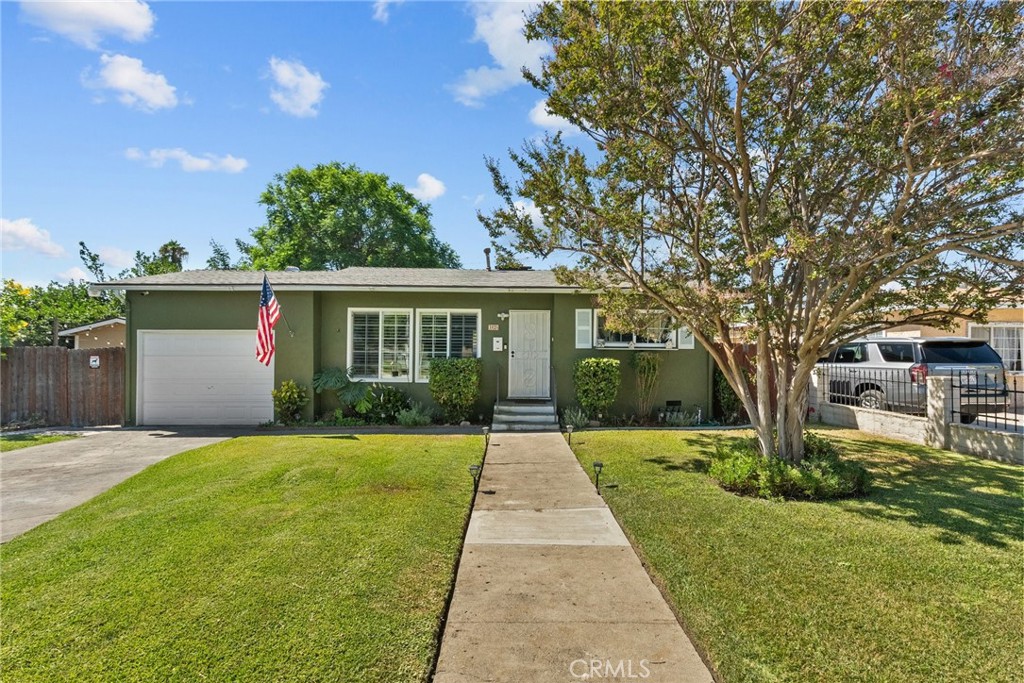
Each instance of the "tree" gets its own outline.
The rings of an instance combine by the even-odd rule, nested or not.
[[[27,313],[31,307],[31,290],[23,286],[12,279],[4,279],[2,291],[0,291],[0,348],[7,348],[20,341],[24,336],[28,323],[25,319]]]
[[[81,281],[64,284],[52,282],[45,286],[22,287],[12,280],[5,280],[3,298],[3,329],[14,333],[5,336],[4,345],[15,343],[31,346],[50,346],[53,342],[53,326],[55,319],[62,330],[124,315],[124,302],[109,293],[94,298],[89,295],[87,282]],[[8,303],[16,304],[9,308]]]
[[[558,269],[561,280],[596,290],[617,325],[635,325],[639,310],[662,309],[690,328],[718,365],[753,421],[762,453],[800,462],[810,379],[817,359],[845,340],[909,322],[947,326],[959,318],[979,319],[994,305],[1021,297],[1024,286],[1022,211],[1024,140],[1024,25],[1016,5],[996,3],[573,3],[543,6],[527,19],[527,37],[550,42],[554,52],[539,72],[524,75],[547,96],[547,109],[579,127],[590,141],[574,147],[555,135],[510,154],[521,179],[510,185],[494,160],[487,161],[505,205],[481,221],[508,249],[540,256],[565,253],[572,265]],[[736,341],[757,342],[756,373],[748,380]],[[529,219],[518,196],[534,201],[544,217],[542,226]],[[745,323],[741,339],[732,324]]]
[[[176,271],[181,271],[188,256],[188,251],[180,243],[175,240],[171,240],[162,245],[158,250],[157,255],[159,259],[176,267]]]
[[[267,211],[267,223],[251,231],[253,244],[238,243],[252,268],[277,270],[294,265],[304,270],[337,269],[354,266],[428,267],[460,268],[460,261],[453,248],[437,239],[431,226],[429,208],[410,194],[405,188],[381,174],[365,172],[354,166],[333,162],[308,169],[298,166],[283,174],[277,174],[259,200]]]
[[[181,271],[189,253],[177,240],[170,240],[162,245],[157,251],[151,254],[147,254],[139,250],[135,252],[133,266],[118,273],[117,278],[141,277]],[[81,240],[79,254],[83,263],[96,282],[102,282],[110,279],[106,272],[106,266],[99,255],[89,249],[85,243]]]

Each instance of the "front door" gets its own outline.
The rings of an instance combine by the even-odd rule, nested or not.
[[[509,340],[509,360],[508,397],[514,399],[537,398],[550,398],[550,312],[546,310],[527,310],[523,311],[510,311]]]

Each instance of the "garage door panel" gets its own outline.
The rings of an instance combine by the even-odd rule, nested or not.
[[[270,393],[273,387],[274,368],[264,366],[255,359],[255,330],[239,331],[166,332],[146,331],[140,332],[139,424],[190,424],[203,425],[258,424],[273,419],[273,407]]]

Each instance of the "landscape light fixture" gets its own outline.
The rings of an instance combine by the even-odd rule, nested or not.
[[[482,429],[483,433],[485,437],[485,446],[489,445],[490,431],[490,427],[486,426],[485,425]]]
[[[595,473],[595,487],[600,496],[600,477],[603,467],[603,462],[599,461],[594,461],[593,466]]]
[[[572,434],[574,429],[574,425],[570,424],[566,425],[566,430],[568,434],[568,445],[571,447]]]
[[[474,481],[474,487],[478,485],[481,471],[481,465],[477,464],[473,464],[468,466],[468,470],[472,477]]]

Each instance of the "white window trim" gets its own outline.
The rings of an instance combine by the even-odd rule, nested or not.
[[[589,349],[593,348],[595,335],[594,326],[596,319],[593,314],[593,309],[575,309],[574,314],[574,345],[576,349]],[[585,344],[581,344],[579,340],[580,332],[586,330],[588,340]],[[587,322],[586,329],[579,324],[580,319],[580,314],[586,314]]]
[[[982,324],[976,323],[968,323],[967,336],[971,337],[974,329],[979,328],[986,328],[990,330],[993,328],[1015,328],[1021,330],[1021,344],[1019,349],[1019,353],[1021,357],[1016,360],[1021,363],[1024,368],[1024,323],[1001,321],[999,322],[991,322]],[[996,348],[992,344],[992,336],[990,331],[988,343],[994,349]],[[1007,359],[1003,358],[1004,366],[1007,366]]]
[[[695,348],[695,340],[691,330],[689,335],[690,345],[680,347],[679,343],[680,337],[679,332],[681,327],[670,330],[669,346],[664,343],[638,343],[606,342],[598,338],[599,331],[598,318],[604,313],[603,309],[593,309],[592,327],[593,347],[599,349],[632,349],[655,350],[667,350],[672,351],[680,349],[691,350]],[[649,310],[647,312],[658,312],[667,315],[668,312]]]
[[[477,342],[474,357],[480,359],[482,350],[482,309],[421,308],[415,310],[414,322],[415,326],[414,331],[415,342],[413,348],[415,371],[413,375],[413,381],[421,384],[430,382],[428,377],[421,377],[423,369],[420,362],[421,320],[422,315],[434,315],[445,314],[449,317],[447,323],[448,337],[447,341],[450,345],[451,323],[451,314],[473,314],[477,316],[476,336]]]
[[[414,375],[414,360],[413,356],[415,352],[414,341],[415,333],[412,327],[415,323],[414,309],[400,308],[349,307],[348,312],[347,343],[346,369],[351,368],[353,364],[353,318],[354,314],[367,313],[378,313],[378,317],[387,314],[405,314],[409,316],[410,330],[410,347],[409,374],[405,377],[384,377],[380,375],[383,364],[382,354],[384,349],[382,343],[378,348],[378,377],[374,378],[366,377],[349,377],[355,381],[398,383],[411,383]]]

